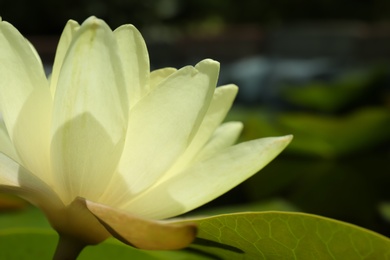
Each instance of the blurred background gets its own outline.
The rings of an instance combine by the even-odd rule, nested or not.
[[[390,15],[390,0],[347,0],[343,1],[329,0],[276,0],[186,0],[127,0],[61,0],[56,1],[42,0],[0,0],[0,16],[14,25],[34,44],[46,65],[50,68],[59,36],[67,20],[72,19],[81,22],[92,14],[104,19],[113,28],[125,23],[132,23],[143,33],[149,49],[152,68],[193,64],[204,58],[212,58],[221,62],[220,84],[235,83],[240,87],[239,95],[227,120],[243,120],[245,127],[241,141],[268,136],[294,134],[294,140],[284,153],[259,173],[225,195],[196,211],[197,214],[261,210],[287,210],[313,213],[353,223],[390,236]],[[5,197],[0,197],[0,207],[4,212],[21,207],[17,202]]]

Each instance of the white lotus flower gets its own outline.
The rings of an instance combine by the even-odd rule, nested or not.
[[[193,226],[172,226],[152,221],[171,217],[184,213],[204,204],[224,193],[254,174],[281,152],[291,140],[291,136],[261,139],[233,145],[242,129],[241,122],[222,123],[238,90],[234,84],[215,88],[219,71],[219,63],[209,59],[203,60],[194,67],[188,66],[181,69],[165,68],[150,72],[148,54],[144,41],[137,29],[131,25],[124,25],[112,31],[105,22],[91,16],[81,26],[74,21],[68,21],[59,43],[51,77],[47,80],[40,59],[33,47],[11,24],[0,20],[0,106],[4,121],[0,128],[0,190],[14,192],[43,210],[51,224],[65,241],[76,240],[83,244],[99,243],[111,235],[118,237],[136,246],[148,248],[179,248],[191,242],[195,234]],[[174,229],[185,237],[191,237],[180,244],[162,246],[166,241],[147,242],[152,236],[139,238],[136,228],[151,225],[154,230]]]

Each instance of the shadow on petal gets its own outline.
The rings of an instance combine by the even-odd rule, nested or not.
[[[190,223],[180,224],[149,220],[100,204],[85,200],[84,201],[87,208],[106,228],[114,237],[125,243],[142,249],[155,250],[171,250],[180,249],[188,246],[195,238],[197,231],[196,225]]]
[[[53,131],[51,146],[51,151],[52,169],[55,183],[59,193],[65,204],[69,204],[78,196],[88,198],[93,200],[97,200],[110,182],[122,152],[125,136],[124,129],[122,135],[118,140],[114,141],[109,131],[98,119],[88,112],[72,117]],[[121,186],[120,192],[127,191],[126,186]]]

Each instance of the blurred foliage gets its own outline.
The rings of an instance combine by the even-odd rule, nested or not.
[[[307,110],[314,110],[320,112],[330,113],[339,112],[354,106],[383,101],[385,95],[381,95],[382,93],[384,81],[388,72],[388,66],[377,66],[370,69],[354,71],[335,76],[335,78],[328,81],[313,80],[312,82],[298,87],[288,85],[284,86],[281,94],[283,98],[289,102],[290,104],[298,106]],[[376,98],[369,98],[374,96],[375,94]]]
[[[348,19],[370,21],[380,21],[388,18],[390,14],[390,2],[385,0],[367,1],[362,0],[356,1],[351,0],[343,1],[330,0],[312,2],[308,0],[293,1],[283,0],[274,1],[268,0],[259,1],[251,0],[236,1],[232,0],[190,0],[186,1],[172,0],[129,0],[125,1],[119,0],[108,1],[100,0],[60,0],[56,1],[42,0],[33,1],[25,0],[16,0],[12,1],[0,1],[1,16],[14,24],[26,34],[58,34],[62,29],[66,21],[71,18],[80,21],[91,15],[95,15],[106,20],[111,26],[116,27],[121,24],[130,22],[141,28],[164,24],[180,28],[191,28],[208,24],[230,25],[244,23],[259,23],[272,25],[304,20]]]
[[[390,144],[390,114],[388,81],[387,80],[388,70],[374,68],[360,73],[348,73],[329,81],[321,80],[299,86],[290,86],[283,90],[284,107],[274,108],[258,107],[254,108],[240,107],[233,110],[228,120],[239,120],[244,122],[245,127],[242,137],[242,141],[260,137],[293,134],[295,138],[283,154],[259,173],[246,181],[237,193],[251,201],[262,201],[280,197],[303,211],[342,220],[368,228],[389,236],[390,235],[389,208],[385,202],[390,200],[389,184],[390,180],[389,150]]]
[[[286,149],[285,153],[296,155],[303,155],[307,157],[335,158],[364,152],[368,149],[374,149],[389,143],[390,139],[390,114],[388,109],[370,107],[360,109],[349,114],[337,116],[331,115],[319,115],[302,112],[291,112],[272,115],[263,109],[237,109],[230,115],[230,119],[244,122],[245,128],[242,136],[242,140],[249,140],[266,136],[274,136],[290,134],[294,134],[294,140]]]

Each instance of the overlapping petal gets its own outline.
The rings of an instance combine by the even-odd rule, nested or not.
[[[291,135],[286,137],[266,138],[259,139],[238,144],[225,149],[206,160],[198,162],[174,177],[156,186],[122,207],[145,217],[160,219],[171,217],[189,211],[214,199],[237,185],[251,176],[262,168],[280,153],[288,144],[292,139]]]
[[[8,134],[8,132],[4,123],[1,119],[0,122],[0,153],[2,153],[6,155],[13,160],[21,164],[21,161]]]
[[[211,103],[203,120],[199,128],[191,142],[187,148],[174,164],[169,170],[158,182],[164,181],[183,169],[192,161],[195,155],[199,152],[215,131],[216,129],[222,122],[230,109],[238,90],[237,86],[233,85],[227,85],[216,88]]]
[[[0,152],[0,191],[7,191],[15,194],[25,199],[43,210],[51,222],[59,222],[60,215],[56,212],[64,206],[62,202],[57,195],[55,190],[50,187],[43,181],[22,166],[5,155]]]
[[[240,122],[228,122],[219,126],[216,130],[212,136],[208,141],[196,155],[192,160],[192,161],[188,163],[188,166],[197,162],[205,160],[213,156],[224,149],[230,147],[236,142],[240,135],[244,125]]]
[[[51,150],[53,174],[56,179],[57,187],[64,201],[68,203],[78,196],[92,198],[97,198],[109,182],[114,171],[122,151],[127,125],[129,101],[127,95],[124,73],[115,37],[109,27],[102,20],[92,17],[83,23],[81,27],[74,36],[63,62],[54,99],[54,113],[52,127],[52,142]]]
[[[41,62],[36,56],[28,41],[9,23],[2,21],[0,24],[0,59],[1,63],[0,70],[0,105],[2,114],[10,137],[20,158],[23,165],[33,173],[49,183],[51,183],[50,167],[49,162],[49,139],[52,102],[48,85]]]
[[[122,157],[117,169],[118,173],[114,177],[106,190],[99,199],[100,202],[105,203],[118,207],[139,193],[151,186],[160,178],[187,147],[191,141],[206,113],[211,101],[219,70],[219,64],[211,60],[204,60],[195,67],[188,66],[176,71],[169,69],[162,72],[159,77],[152,76],[153,80],[159,78],[159,84],[155,87],[130,110],[129,125]]]
[[[150,79],[149,86],[150,90],[152,90],[159,85],[162,81],[166,79],[171,75],[177,71],[177,69],[175,68],[168,67],[166,68],[158,69],[151,72],[150,75]]]
[[[143,98],[131,111],[129,119],[129,125],[125,147],[123,153],[118,169],[119,172],[128,185],[129,189],[135,194],[140,192],[152,185],[170,166],[187,147],[191,141],[195,131],[199,126],[211,101],[213,88],[215,85],[215,76],[218,72],[219,65],[211,60],[206,60],[201,66],[208,67],[201,70],[191,67],[186,67],[178,71],[162,82],[160,86]]]

